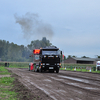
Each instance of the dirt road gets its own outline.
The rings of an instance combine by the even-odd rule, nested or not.
[[[12,68],[7,68],[10,70],[14,73],[19,76],[18,79],[21,83],[34,93],[39,95],[42,100],[100,100],[100,74],[85,73],[81,72],[62,71],[61,70],[58,74],[56,73],[41,73],[31,72],[27,70],[29,69]]]

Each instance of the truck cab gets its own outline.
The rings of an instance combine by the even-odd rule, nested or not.
[[[40,59],[41,59],[40,63],[39,67],[40,65],[40,71],[44,71],[48,70],[51,71],[49,70],[53,71],[56,71],[58,74],[59,70],[60,66],[61,67],[60,59],[61,55],[61,50],[60,52],[59,48],[55,47],[45,47],[47,48],[42,48],[40,54]]]

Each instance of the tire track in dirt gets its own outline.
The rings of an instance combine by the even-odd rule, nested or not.
[[[85,79],[99,81],[100,83],[100,74],[98,73],[85,72],[81,72],[71,71],[60,71],[60,75],[64,75],[68,76],[72,77],[70,76],[75,77]]]
[[[47,96],[50,97],[48,100],[51,98],[55,100],[81,100],[79,99],[84,100],[99,100],[100,96],[99,93],[100,95],[100,89],[99,91],[100,86],[98,82],[96,81],[99,79],[95,79],[96,77],[98,78],[98,75],[96,75],[91,79],[93,80],[89,80],[89,77],[91,77],[90,73],[84,74],[85,73],[71,72],[66,73],[68,72],[66,71],[60,71],[60,73],[59,74],[53,73],[37,73],[28,71],[28,69],[8,69],[13,71],[12,72],[18,75],[19,77],[20,75],[20,79],[19,79],[21,83],[23,83],[26,87],[34,92],[40,93],[38,92],[41,91]],[[36,86],[35,87],[35,88],[32,87]],[[38,91],[35,90],[39,89],[38,90]],[[93,82],[94,80],[94,84]],[[43,96],[42,97],[43,99]]]

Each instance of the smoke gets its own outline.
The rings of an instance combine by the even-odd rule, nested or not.
[[[29,13],[27,13],[21,17],[20,17],[15,14],[14,16],[16,20],[16,24],[17,22],[21,27],[23,33],[24,33],[23,37],[28,40],[31,39],[33,39],[36,38],[34,39],[38,38],[38,39],[43,37],[52,38],[53,34],[54,34],[53,31],[52,26],[49,24],[43,23],[41,19],[40,21],[38,14],[36,14],[32,13],[32,14],[28,12]]]

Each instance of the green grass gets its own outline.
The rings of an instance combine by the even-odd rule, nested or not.
[[[12,68],[28,68],[29,67],[29,63],[31,62],[9,62],[9,67]],[[0,62],[0,66],[4,66],[5,68],[5,62]],[[7,63],[8,63],[8,62],[7,61]],[[7,65],[7,67],[8,67],[8,66]]]
[[[16,96],[17,94],[13,91],[11,91],[12,87],[13,87],[12,83],[14,80],[14,78],[8,77],[4,77],[0,78],[0,100],[17,100]]]
[[[67,67],[71,67],[69,66],[76,67],[88,67],[86,66],[93,67],[97,65],[93,64],[69,64],[66,63],[62,64],[62,68],[63,66],[63,65]]]
[[[86,66],[80,66],[82,67],[77,66],[76,69],[77,70],[73,70],[75,69],[75,66],[68,66],[67,68],[66,66],[66,70],[64,66],[64,68],[60,68],[60,70],[75,71],[86,72],[90,72],[90,70],[86,70]],[[93,67],[89,66],[87,67],[91,67],[91,72],[94,73],[100,73],[100,70],[96,71],[93,70]]]
[[[29,67],[29,63],[27,62],[13,62],[12,64],[12,62],[8,64],[10,64],[9,68],[10,67],[13,68],[11,67],[18,68],[28,68]]]
[[[17,100],[16,95],[18,94],[16,93],[12,90],[13,86],[13,84],[14,78],[10,77],[1,77],[0,80],[0,100]],[[5,70],[5,68],[0,66],[0,76],[4,75],[2,76],[6,75],[10,75],[10,74],[6,68]]]
[[[3,68],[5,67],[0,66],[0,75],[10,75],[10,74],[7,69]]]

